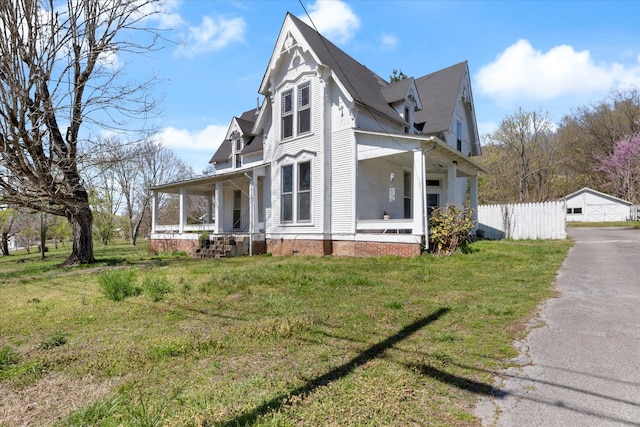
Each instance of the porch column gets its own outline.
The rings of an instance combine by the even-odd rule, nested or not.
[[[253,236],[255,228],[255,223],[257,216],[257,195],[256,188],[257,190],[256,179],[253,173],[252,175],[248,176],[249,180],[249,240],[249,255],[252,256]]]
[[[425,206],[426,202],[424,189],[426,184],[425,167],[425,153],[421,148],[413,152],[413,172],[412,195],[412,203],[413,201],[412,212],[413,221],[412,228],[412,234],[421,236],[425,234]]]
[[[184,187],[181,186],[179,196],[179,233],[183,233],[185,229],[186,221],[186,191]]]
[[[447,204],[456,204],[456,187],[457,167],[457,163],[455,160],[452,164],[447,167]]]
[[[478,176],[477,174],[470,177],[470,208],[473,210],[472,219],[477,224],[478,216]]]
[[[209,194],[206,197],[206,223],[207,225],[211,225],[212,223],[213,209],[212,196],[213,195]]]
[[[215,185],[215,195],[214,193],[215,203],[213,207],[215,209],[213,210],[215,223],[214,224],[214,234],[217,234],[221,232],[222,228],[221,224],[222,220],[222,201],[223,197],[222,182],[216,182]]]
[[[151,205],[151,233],[155,233],[157,224],[158,216],[158,194],[156,190],[153,190],[152,194]]]

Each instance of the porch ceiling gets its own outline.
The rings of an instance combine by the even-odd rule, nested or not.
[[[358,160],[364,160],[385,157],[396,163],[409,167],[413,167],[413,150],[425,150],[427,172],[436,173],[440,172],[445,173],[449,165],[455,162],[457,166],[457,175],[461,177],[478,175],[478,172],[489,173],[489,171],[474,160],[451,147],[439,138],[431,136],[402,134],[390,134],[378,132],[355,130],[363,138],[357,138]]]
[[[243,170],[215,175],[189,180],[179,181],[153,187],[151,189],[162,193],[179,194],[181,189],[184,188],[188,194],[195,195],[210,195],[214,193],[215,188],[215,184],[219,182],[234,181],[247,180],[248,179],[246,175],[252,173],[252,168]]]

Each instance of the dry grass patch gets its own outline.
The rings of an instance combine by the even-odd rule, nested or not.
[[[73,378],[63,373],[52,373],[45,376],[37,382],[26,387],[16,387],[7,382],[0,382],[0,424],[13,427],[30,426],[43,426],[50,425],[67,417],[69,411],[78,408],[113,392],[114,387],[120,382],[115,378],[107,378],[99,379],[90,374],[80,378]]]

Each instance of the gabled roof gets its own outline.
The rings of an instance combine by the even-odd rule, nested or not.
[[[633,203],[611,195],[597,191],[587,187],[585,187],[564,197],[565,200],[573,198],[580,195],[584,193],[590,193],[612,201],[622,203],[622,204],[633,205]]]
[[[387,117],[400,123],[405,123],[400,116],[387,102],[381,92],[382,88],[389,85],[385,80],[347,54],[294,15],[287,13],[287,17],[298,29],[310,47],[318,57],[321,63],[329,67],[348,92],[354,101]]]
[[[468,68],[468,63],[465,61],[454,65],[419,78],[415,80],[419,95],[423,105],[423,110],[415,112],[414,121],[417,124],[425,123],[422,127],[422,133],[433,135],[439,134],[449,130],[460,90],[462,80]]]
[[[409,97],[413,97],[416,104],[416,110],[422,110],[422,104],[413,76],[390,84],[382,88],[381,92],[385,100],[388,104],[392,104],[405,101]]]
[[[239,117],[233,117],[232,122],[235,121],[238,125],[245,140],[245,146],[242,151],[242,154],[247,154],[262,151],[263,147],[263,140],[262,136],[252,134],[253,127],[258,116],[259,109],[255,108],[242,113]],[[230,139],[225,139],[209,162],[210,163],[224,162],[231,158],[232,152],[232,143]]]
[[[413,76],[405,79],[392,83],[386,86],[381,89],[382,94],[386,102],[390,104],[403,100],[404,100],[411,85],[414,81]]]
[[[209,163],[213,163],[224,162],[231,158],[232,151],[232,147],[230,139],[225,139],[220,146],[216,152],[210,160]]]

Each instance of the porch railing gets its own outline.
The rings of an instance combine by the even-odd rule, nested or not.
[[[367,232],[396,233],[401,231],[405,231],[411,232],[413,229],[413,219],[408,218],[406,219],[390,219],[386,220],[382,219],[365,219],[357,220],[356,228],[358,232]]]

